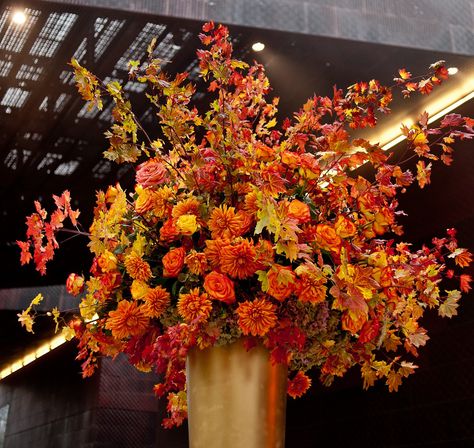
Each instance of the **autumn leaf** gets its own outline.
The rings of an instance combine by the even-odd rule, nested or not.
[[[472,289],[470,285],[471,281],[472,283],[472,279],[471,275],[466,274],[462,274],[461,276],[460,274],[460,287],[461,291],[467,293]]]
[[[418,84],[418,89],[421,94],[426,94],[426,95],[430,94],[433,89],[433,85],[431,81],[428,79],[424,80],[421,80]]]
[[[450,318],[453,316],[457,315],[458,301],[461,297],[460,291],[455,290],[450,291],[446,291],[448,295],[443,303],[439,306],[438,313],[441,317],[446,317]]]
[[[415,369],[419,368],[418,367],[418,366],[410,362],[405,361],[401,361],[400,366],[398,370],[398,372],[401,376],[405,378],[414,373]]]
[[[411,78],[411,73],[409,72],[404,68],[403,68],[399,70],[399,74],[401,79],[403,80],[407,80]]]
[[[17,314],[18,318],[19,323],[20,322],[21,326],[25,327],[26,331],[31,332],[29,333],[34,333],[33,328],[34,321],[33,317],[29,314],[28,310],[24,310],[21,314]]]
[[[375,370],[373,369],[369,363],[366,363],[362,365],[361,370],[361,374],[363,381],[363,388],[366,390],[370,387],[374,385],[375,381],[377,378],[377,374]]]
[[[430,162],[427,166],[424,161],[420,160],[422,161],[418,161],[416,166],[417,168],[417,175],[416,177],[418,181],[420,188],[424,188],[426,185],[430,183],[430,179],[431,169],[432,164]]]
[[[402,381],[402,375],[399,373],[392,370],[388,373],[386,384],[389,388],[389,392],[396,392],[398,391],[398,387],[401,385]]]
[[[452,113],[454,114],[449,114],[444,117],[440,124],[442,128],[445,127],[450,127],[448,126],[455,127],[460,126],[462,125],[464,121],[463,117],[459,114]]]
[[[418,347],[426,345],[426,342],[430,339],[425,329],[420,327],[415,331],[415,332],[408,335],[407,338],[413,346]]]

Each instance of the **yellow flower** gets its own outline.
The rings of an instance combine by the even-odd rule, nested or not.
[[[197,220],[195,215],[191,214],[184,214],[177,219],[176,226],[181,234],[190,236],[198,230],[198,225]]]
[[[139,299],[143,299],[148,292],[150,288],[149,287],[145,282],[139,280],[135,280],[132,282],[131,289],[130,287],[131,291],[132,298],[136,300]]]

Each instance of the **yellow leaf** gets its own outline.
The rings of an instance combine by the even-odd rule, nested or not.
[[[387,383],[390,392],[397,391],[402,382],[402,377],[399,373],[394,371],[390,371],[387,377],[386,385]]]
[[[33,317],[29,314],[28,315],[28,310],[24,310],[21,314],[17,314],[18,318],[18,320],[22,326],[24,326],[28,332],[33,333],[34,333],[33,328],[34,321]]]
[[[75,333],[73,329],[71,327],[67,326],[63,326],[61,330],[61,333],[64,338],[68,341],[73,339],[75,337]]]
[[[138,234],[133,244],[132,249],[133,251],[137,253],[137,255],[142,256],[145,254],[145,250],[148,244],[147,240],[142,234]]]
[[[269,129],[273,127],[277,124],[277,122],[276,118],[271,119],[268,123],[264,126]]]
[[[32,301],[30,305],[30,307],[34,305],[38,305],[43,299],[43,297],[41,293],[39,293]]]
[[[57,333],[59,325],[59,321],[60,313],[57,307],[55,307],[51,310],[52,316],[53,314],[53,319],[56,325],[55,328],[55,333]]]

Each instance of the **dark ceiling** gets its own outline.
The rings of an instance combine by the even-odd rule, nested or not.
[[[106,102],[103,113],[89,112],[76,92],[68,62],[73,56],[103,79],[117,79],[122,81],[138,115],[150,134],[159,132],[151,108],[143,100],[142,85],[127,80],[126,61],[144,57],[147,45],[153,36],[158,36],[157,56],[168,61],[164,69],[169,72],[188,71],[192,80],[197,83],[196,105],[203,107],[208,97],[197,75],[195,52],[199,45],[198,35],[202,23],[184,20],[73,6],[48,2],[35,1],[26,3],[28,20],[22,27],[11,23],[14,2],[0,2],[0,248],[3,260],[0,281],[1,288],[62,283],[68,270],[84,270],[85,245],[74,241],[68,242],[51,265],[49,277],[41,278],[31,267],[20,268],[15,240],[24,238],[24,217],[33,211],[33,200],[38,199],[51,206],[50,194],[59,194],[66,188],[71,191],[75,206],[83,210],[81,222],[88,227],[96,190],[119,181],[126,187],[131,185],[134,173],[128,165],[116,165],[103,159],[100,155],[106,147],[104,132],[110,124],[110,107]],[[266,66],[276,96],[281,97],[279,118],[291,115],[311,93],[330,94],[334,84],[344,87],[358,80],[373,78],[389,83],[399,67],[406,67],[415,73],[424,73],[429,64],[439,59],[449,59],[449,64],[459,67],[461,73],[472,69],[473,58],[391,46],[371,44],[292,33],[237,27],[231,28],[236,57],[251,61],[254,57]],[[425,97],[409,101],[403,111],[419,109]],[[267,48],[261,53],[252,53],[251,44],[256,41],[263,41]],[[395,112],[400,103],[396,101],[394,105]]]

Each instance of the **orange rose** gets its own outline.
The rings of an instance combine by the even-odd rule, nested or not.
[[[137,184],[142,185],[144,188],[151,187],[161,184],[168,180],[168,172],[164,165],[157,159],[149,159],[149,160],[139,165],[136,174],[136,178]]]
[[[185,254],[185,250],[181,247],[170,250],[162,259],[163,267],[163,277],[177,277],[181,270],[184,264]]]
[[[316,240],[318,245],[323,249],[338,252],[341,244],[341,239],[336,233],[335,229],[329,225],[325,224],[318,224],[316,228]]]
[[[168,219],[163,225],[160,230],[160,240],[167,242],[170,242],[176,239],[179,234],[179,231],[174,222],[172,219]]]
[[[282,301],[289,297],[293,293],[295,286],[295,275],[291,268],[282,266],[275,265],[269,272],[267,277],[268,279],[268,294],[280,301]]]
[[[298,200],[292,200],[289,205],[288,212],[289,216],[293,217],[298,219],[299,223],[304,223],[309,222],[311,218],[310,215],[310,210],[308,205]]]
[[[82,292],[84,288],[84,278],[74,273],[71,273],[68,277],[66,283],[66,288],[68,293],[74,296],[76,296]]]
[[[347,238],[355,235],[356,231],[356,227],[354,223],[342,215],[339,215],[336,220],[334,224],[336,234],[342,238]]]
[[[211,298],[221,301],[228,304],[235,302],[236,298],[235,299],[234,283],[225,275],[212,270],[205,278],[204,283],[204,288]]]

